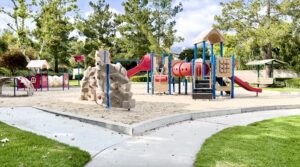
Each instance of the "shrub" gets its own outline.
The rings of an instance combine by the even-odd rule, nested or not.
[[[8,51],[7,51],[1,56],[0,63],[1,66],[6,68],[10,70],[12,75],[15,76],[17,70],[20,69],[25,68],[27,64],[26,58],[25,57],[23,53],[18,49],[13,49]]]
[[[0,76],[10,76],[10,74],[11,74],[9,70],[3,67],[0,67]]]
[[[294,79],[290,79],[286,81],[287,85],[287,87],[294,88],[300,88],[300,78],[292,78]]]
[[[141,75],[143,76],[134,76],[129,79],[133,82],[147,82],[147,78],[146,75]],[[150,77],[149,80],[150,82]]]

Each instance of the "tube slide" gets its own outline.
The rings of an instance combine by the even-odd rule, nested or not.
[[[133,76],[142,71],[149,71],[151,67],[151,59],[150,54],[147,54],[146,56],[145,54],[137,66],[127,71],[127,77],[129,78]]]
[[[234,82],[245,89],[252,92],[261,93],[262,91],[263,90],[259,88],[255,88],[251,86],[245,82],[241,80],[241,79],[236,76],[234,76]]]

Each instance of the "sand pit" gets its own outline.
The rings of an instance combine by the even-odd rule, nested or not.
[[[251,93],[239,88],[236,89],[236,99],[220,98],[214,101],[202,100],[192,100],[191,95],[174,95],[170,96],[166,95],[155,95],[153,96],[146,94],[146,84],[138,83],[134,83],[132,89],[134,93],[133,99],[136,99],[136,107],[129,111],[122,109],[113,108],[109,111],[93,102],[87,101],[79,101],[80,93],[80,88],[70,88],[70,90],[62,91],[60,89],[41,92],[36,92],[34,96],[30,97],[0,98],[0,106],[3,107],[30,106],[37,106],[63,112],[68,112],[94,118],[100,118],[116,122],[119,122],[127,124],[131,124],[136,123],[150,119],[173,114],[191,112],[210,111],[224,109],[232,109],[246,107],[271,106],[274,105],[300,105],[300,95],[280,94],[276,92],[264,92],[257,97],[256,98],[255,93]]]

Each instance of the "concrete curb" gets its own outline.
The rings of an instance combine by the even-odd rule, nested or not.
[[[71,119],[77,120],[81,122],[89,123],[90,124],[95,125],[109,129],[117,132],[129,135],[132,135],[132,129],[130,125],[119,123],[107,120],[101,119],[96,119],[88,117],[86,117],[70,113],[63,112],[52,110],[45,108],[34,106],[31,107],[45,112],[46,112],[60,116],[67,117]]]
[[[137,123],[131,125],[120,123],[115,122],[102,119],[95,119],[88,117],[80,116],[75,114],[50,110],[45,108],[34,106],[32,107],[49,113],[70,118],[71,119],[79,120],[79,121],[99,126],[115,131],[120,133],[125,134],[132,136],[136,136],[144,134],[145,132],[180,122],[202,118],[212,117],[219,116],[236,114],[252,112],[272,110],[293,109],[300,109],[300,104],[298,105],[285,105],[269,106],[251,107],[235,109],[221,110],[211,110],[200,112],[196,112],[184,113],[156,118]]]

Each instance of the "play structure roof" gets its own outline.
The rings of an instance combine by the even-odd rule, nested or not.
[[[222,35],[219,30],[214,28],[211,28],[206,31],[204,31],[195,39],[193,43],[196,44],[202,43],[204,41],[209,42],[211,44],[222,42],[224,41],[224,39]]]
[[[263,65],[273,65],[271,64],[275,65],[282,64],[286,64],[288,63],[275,59],[263,59],[265,60],[261,60],[251,61],[246,64],[246,65],[250,66]]]
[[[50,66],[46,60],[31,60],[26,67],[29,69],[33,68],[36,69],[49,69],[50,67]]]

